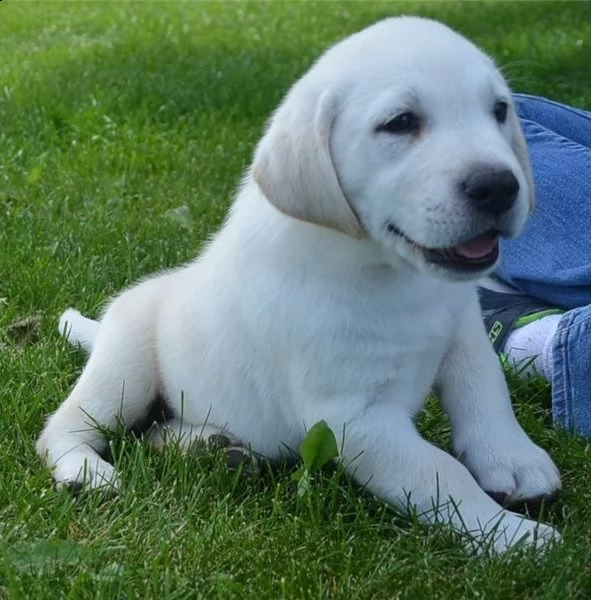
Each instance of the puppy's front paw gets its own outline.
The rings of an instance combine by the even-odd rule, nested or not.
[[[532,546],[542,552],[546,551],[552,544],[559,543],[562,538],[558,531],[546,523],[538,523],[522,516],[504,510],[500,517],[486,524],[482,531],[472,537],[481,544],[476,550],[481,550],[487,546],[494,552],[499,554],[517,546],[527,547]]]
[[[531,500],[536,501],[553,498],[561,488],[560,475],[552,460],[545,451],[531,442],[524,434],[516,436],[521,439],[504,439],[505,443],[500,445],[500,439],[493,442],[484,438],[474,439],[459,452],[458,457],[470,471],[483,489],[489,493],[502,504],[509,504]]]
[[[65,486],[75,491],[101,490],[115,492],[119,490],[120,482],[115,470],[111,464],[99,458],[84,456],[70,456],[62,458],[56,465],[53,472],[54,478],[58,486]]]
[[[236,439],[222,433],[216,433],[209,436],[208,441],[209,444],[225,453],[228,465],[228,469],[232,472],[239,471],[244,477],[258,477],[260,473],[259,457],[255,455],[252,451]]]

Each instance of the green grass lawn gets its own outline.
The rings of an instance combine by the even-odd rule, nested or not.
[[[267,116],[292,83],[330,43],[388,14],[411,13],[438,17],[470,37],[496,58],[517,90],[540,94],[587,107],[591,106],[591,3],[431,3],[317,2],[220,3],[140,2],[28,3],[4,0],[0,10],[0,597],[13,598],[450,598],[587,598],[591,596],[591,451],[590,443],[551,429],[547,385],[511,383],[518,415],[528,432],[552,454],[564,474],[564,493],[544,517],[564,532],[564,543],[538,562],[531,552],[497,558],[469,558],[450,534],[425,529],[368,496],[338,473],[325,472],[316,478],[308,498],[298,499],[287,466],[248,483],[228,475],[219,456],[182,456],[173,448],[159,456],[125,435],[114,437],[116,460],[122,474],[123,490],[118,498],[76,497],[53,488],[50,475],[35,456],[34,442],[46,416],[65,398],[85,360],[57,337],[56,324],[59,313],[70,304],[94,316],[110,295],[145,274],[192,258],[220,224]],[[427,435],[447,447],[449,427],[436,405],[430,402],[420,421]],[[31,319],[27,335],[11,326],[22,319]]]

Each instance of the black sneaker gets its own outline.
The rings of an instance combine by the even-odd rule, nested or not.
[[[509,335],[512,330],[528,324],[548,315],[563,314],[563,310],[525,294],[517,293],[515,294],[493,291],[479,286],[478,291],[483,318],[488,335],[497,354],[501,353]]]

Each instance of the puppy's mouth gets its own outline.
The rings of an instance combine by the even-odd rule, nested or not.
[[[499,256],[499,247],[498,243],[500,232],[493,229],[451,247],[443,248],[429,248],[418,244],[393,224],[389,223],[387,227],[388,232],[401,237],[416,250],[421,251],[426,261],[432,264],[456,271],[467,273],[484,271],[494,266]]]

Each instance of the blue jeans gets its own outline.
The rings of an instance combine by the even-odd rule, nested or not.
[[[553,347],[554,369],[552,384],[553,419],[556,424],[570,431],[591,436],[591,113],[534,96],[514,95],[530,155],[536,189],[537,204],[521,235],[516,240],[504,240],[501,245],[501,261],[497,275],[523,292],[560,307],[568,309],[561,318]]]

